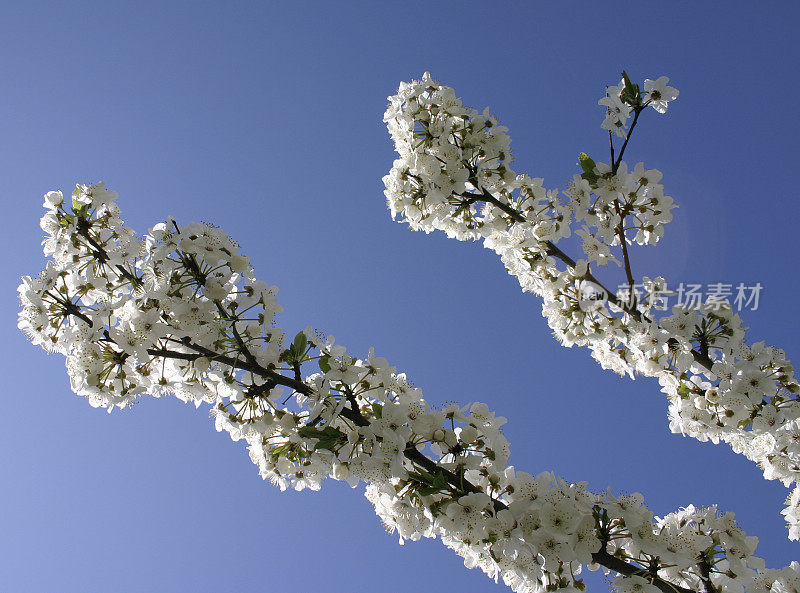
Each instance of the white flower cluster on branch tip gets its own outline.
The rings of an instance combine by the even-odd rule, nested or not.
[[[608,113],[601,127],[609,132],[611,160],[605,164],[580,153],[581,174],[576,174],[563,193],[545,188],[542,180],[511,170],[511,150],[508,132],[486,108],[482,114],[462,104],[452,88],[440,84],[426,73],[422,79],[402,84],[390,102],[384,118],[399,156],[384,181],[388,208],[413,230],[440,230],[459,240],[479,240],[499,255],[508,272],[518,279],[523,290],[543,298],[542,310],[556,338],[565,346],[588,346],[602,367],[633,377],[636,373],[657,378],[669,401],[670,430],[704,441],[724,442],[759,465],[767,479],[777,479],[794,488],[783,511],[793,540],[800,538],[800,387],[783,351],[761,343],[747,344],[741,320],[725,302],[711,298],[698,309],[675,308],[662,315],[655,306],[667,283],[662,277],[634,280],[628,253],[629,245],[655,245],[660,239],[675,207],[660,183],[663,174],[638,163],[631,169],[622,158],[641,113],[649,107],[662,114],[678,94],[665,77],[644,81],[644,92],[624,74],[620,85],[607,87],[607,95],[599,101]],[[597,269],[612,262],[624,267],[630,296],[613,294],[596,276]],[[579,237],[583,256],[571,258],[557,243],[573,233]],[[646,294],[637,298],[633,286],[643,284]],[[613,134],[625,140],[620,147],[615,147]]]
[[[19,291],[22,308],[18,325],[34,343],[65,356],[73,390],[97,407],[124,408],[143,395],[174,396],[197,405],[210,403],[217,429],[246,442],[250,456],[264,477],[283,489],[319,489],[324,478],[367,484],[366,495],[389,530],[404,540],[438,537],[472,566],[520,591],[585,590],[579,576],[584,565],[614,573],[614,587],[623,592],[800,591],[800,564],[769,571],[755,554],[757,540],[740,530],[731,514],[690,506],[658,519],[644,505],[640,494],[618,496],[589,492],[584,483],[571,484],[548,472],[533,476],[508,465],[509,445],[499,428],[506,422],[482,403],[432,408],[408,379],[371,351],[365,361],[350,356],[344,347],[307,328],[291,340],[275,325],[277,289],[255,279],[247,259],[221,229],[205,224],[179,225],[173,219],[155,226],[141,239],[122,223],[115,193],[100,185],[78,186],[69,204],[58,191],[47,194],[41,226],[48,233],[43,247],[50,260],[38,278],[25,277]]]

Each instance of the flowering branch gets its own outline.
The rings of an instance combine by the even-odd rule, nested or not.
[[[483,202],[492,204],[510,217],[511,221],[525,223],[526,219],[523,215],[498,199],[484,189],[480,194],[470,193],[463,193],[459,194],[467,199],[468,204]],[[594,284],[605,292],[609,301],[623,311],[641,321],[643,317],[642,313],[632,304],[627,303],[618,298],[614,293],[607,288],[589,271],[588,266],[584,278]],[[576,261],[559,248],[556,244],[547,240],[544,244],[546,255],[555,257],[565,263],[572,268],[576,267]]]
[[[542,179],[517,174],[510,168],[511,152],[508,132],[486,108],[482,114],[462,104],[451,88],[441,85],[426,73],[421,80],[401,84],[397,94],[392,96],[384,118],[399,156],[384,181],[388,207],[414,230],[441,230],[457,240],[483,240],[486,247],[495,251],[526,292],[533,292],[543,299],[542,312],[558,340],[566,346],[587,346],[601,366],[632,377],[637,373],[657,378],[669,401],[670,429],[703,441],[724,442],[760,465],[767,479],[777,479],[794,488],[784,510],[791,539],[800,539],[800,386],[783,351],[761,343],[747,344],[740,317],[734,314],[727,301],[711,298],[696,309],[674,307],[671,312],[661,312],[659,303],[667,293],[665,279],[642,277],[643,294],[638,294],[630,263],[629,244],[657,244],[672,216],[673,200],[664,194],[660,172],[638,163],[631,171],[622,159],[641,114],[648,106],[662,114],[678,94],[665,77],[644,81],[644,92],[624,74],[619,86],[610,86],[599,104],[607,108],[602,127],[610,132],[611,163],[598,163],[582,152],[579,158],[582,174],[576,174],[564,192],[544,189]],[[624,267],[627,284],[625,292],[615,294],[600,282],[589,266],[605,266],[612,262]],[[585,259],[571,258],[557,244],[574,233],[580,238]],[[625,140],[617,155],[614,150],[612,133]]]
[[[277,289],[255,279],[246,260],[221,229],[206,225],[158,224],[140,241],[121,222],[115,194],[100,186],[79,186],[69,209],[58,192],[48,193],[42,227],[49,233],[44,252],[52,258],[38,278],[25,277],[19,291],[22,307],[19,325],[34,343],[66,356],[72,389],[96,407],[127,407],[141,395],[174,396],[188,402],[211,404],[216,428],[245,443],[262,476],[283,489],[319,489],[324,478],[367,484],[366,495],[389,530],[409,540],[437,537],[473,565],[517,591],[585,590],[579,576],[583,565],[599,565],[616,574],[614,585],[620,592],[668,593],[717,592],[729,587],[780,587],[800,577],[799,565],[769,572],[755,555],[756,541],[737,526],[732,515],[690,506],[658,519],[643,504],[641,495],[618,496],[588,492],[584,483],[571,484],[547,472],[535,477],[507,465],[510,447],[499,428],[506,422],[480,403],[432,408],[408,379],[371,351],[366,360],[355,359],[332,340],[308,329],[289,340],[273,321],[281,309],[275,299]],[[291,406],[279,405],[284,387],[290,389]],[[302,369],[316,359],[319,371],[303,376]]]

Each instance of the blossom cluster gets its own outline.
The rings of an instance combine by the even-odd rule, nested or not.
[[[619,86],[610,86],[600,103],[608,113],[602,127],[610,131],[611,162],[597,162],[582,152],[579,159],[582,172],[575,175],[563,192],[545,188],[542,179],[514,173],[508,132],[487,109],[481,114],[463,104],[452,88],[440,84],[427,73],[421,79],[402,84],[390,100],[384,119],[399,155],[384,180],[388,209],[414,230],[440,230],[459,240],[480,240],[499,255],[508,272],[518,279],[523,290],[542,297],[542,312],[557,339],[565,346],[587,346],[601,366],[621,374],[656,377],[668,398],[670,429],[703,441],[728,442],[735,451],[758,463],[767,479],[777,479],[794,488],[784,511],[791,539],[800,539],[800,388],[784,352],[760,342],[749,344],[739,316],[720,298],[709,298],[698,308],[674,307],[665,313],[654,306],[667,289],[664,277],[633,279],[627,246],[657,244],[672,217],[673,201],[663,190],[661,172],[638,163],[631,168],[621,159],[640,115],[649,107],[662,114],[678,94],[665,77],[644,81],[644,92],[625,75]],[[619,298],[596,278],[597,269],[613,262],[624,268],[630,293],[640,288],[640,298]],[[574,235],[578,240],[581,258],[572,258],[558,243]],[[626,140],[616,153],[611,131]]]
[[[277,325],[277,289],[255,278],[248,260],[223,230],[207,224],[180,226],[173,219],[154,226],[142,239],[122,223],[115,193],[101,185],[79,186],[68,204],[60,192],[47,193],[41,227],[48,233],[43,247],[50,260],[38,278],[25,277],[19,291],[22,308],[18,324],[34,343],[65,356],[73,391],[98,408],[125,408],[141,396],[173,396],[196,405],[210,404],[216,428],[245,443],[262,476],[283,489],[319,489],[325,478],[367,484],[366,495],[387,527],[403,540],[438,537],[472,566],[520,591],[584,590],[580,568],[601,566],[615,574],[615,587],[624,592],[747,590],[756,592],[800,590],[800,564],[769,571],[755,554],[757,539],[744,534],[730,513],[690,506],[658,519],[644,505],[641,495],[597,494],[547,472],[534,476],[508,465],[510,447],[500,428],[506,423],[484,404],[431,406],[408,378],[371,351],[364,360],[350,356],[344,347],[308,328],[290,340]]]
[[[644,83],[644,102],[636,102],[637,96],[641,93],[637,85],[632,84],[626,73],[623,73],[623,78],[617,86],[608,86],[606,96],[599,100],[598,104],[606,107],[606,117],[600,127],[614,133],[619,137],[626,139],[632,126],[628,126],[628,121],[633,114],[635,120],[637,107],[650,105],[661,114],[666,113],[669,102],[677,99],[679,94],[678,90],[666,84],[670,81],[665,75],[655,80],[646,79]]]

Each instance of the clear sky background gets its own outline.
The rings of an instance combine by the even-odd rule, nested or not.
[[[359,490],[331,482],[319,493],[283,493],[260,479],[242,446],[215,432],[206,412],[169,400],[145,399],[132,410],[109,415],[71,394],[62,359],[31,347],[16,329],[18,277],[41,270],[41,194],[103,179],[118,192],[125,220],[140,233],[167,216],[218,223],[239,241],[261,279],[280,287],[281,325],[290,335],[310,324],[335,335],[354,354],[372,347],[415,380],[432,403],[484,401],[509,420],[506,430],[516,467],[534,473],[547,469],[597,490],[640,491],[658,515],[692,503],[734,511],[745,530],[761,538],[760,553],[773,568],[800,558],[779,514],[787,490],[725,446],[715,446],[668,433],[665,399],[653,379],[626,380],[601,369],[584,349],[563,349],[550,336],[536,297],[523,294],[495,255],[479,246],[411,232],[388,218],[380,182],[395,156],[381,116],[398,83],[430,71],[476,109],[489,105],[512,132],[516,171],[544,177],[546,187],[562,187],[573,175],[580,150],[605,159],[608,146],[597,101],[625,67],[635,80],[666,75],[681,93],[664,118],[646,112],[629,149],[627,160],[663,170],[665,190],[681,205],[659,248],[632,251],[633,271],[678,282],[763,284],[760,310],[742,313],[751,335],[799,356],[797,257],[798,191],[799,4],[792,2],[115,2],[7,2],[0,18],[0,173],[7,255],[0,260],[3,396],[7,409],[0,436],[0,589],[17,593],[196,592],[487,592],[503,590],[434,540],[398,546],[396,537],[387,535]],[[592,575],[592,590],[604,590],[603,576]]]

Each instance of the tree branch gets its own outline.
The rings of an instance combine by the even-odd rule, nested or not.
[[[599,281],[590,271],[584,277],[599,287],[605,294],[608,301],[638,321],[643,322],[651,322],[652,320],[646,316],[634,306],[625,303]],[[525,217],[508,205],[500,201],[483,188],[480,194],[459,194],[473,202],[485,202],[490,203],[500,209],[516,222],[526,222]],[[550,241],[546,241],[546,254],[557,258],[571,267],[575,266],[577,262]],[[691,353],[695,362],[711,372],[713,363],[709,357],[693,349]],[[677,344],[677,340],[671,339],[670,342]],[[631,276],[628,282],[632,282]]]
[[[235,360],[227,356],[218,354],[204,347],[183,340],[185,347],[195,350],[197,354],[182,353],[165,350],[148,350],[152,355],[176,358],[186,360],[193,360],[202,355],[239,369],[248,371],[272,380],[277,384],[289,387],[300,393],[309,394],[313,391],[311,387],[300,381],[285,376],[256,364],[252,364],[246,361]],[[465,495],[471,493],[485,493],[484,490],[440,465],[422,453],[414,445],[410,445],[402,452],[406,458],[432,474],[441,474],[456,495]],[[593,553],[591,558],[594,562],[625,576],[640,575],[646,570],[613,556],[602,548],[599,552]],[[356,404],[351,400],[351,408],[342,408],[341,415],[359,426],[366,426],[370,423],[361,413]],[[677,586],[657,577],[651,577],[652,583],[665,593],[698,593],[693,590]],[[502,501],[492,498],[495,513],[508,508]],[[705,593],[717,593],[709,590]]]
[[[194,361],[203,356],[236,369],[247,371],[265,378],[273,384],[289,387],[295,391],[307,395],[313,392],[312,388],[297,378],[287,377],[271,369],[262,367],[249,351],[250,356],[245,355],[246,360],[237,359],[193,343],[189,337],[175,341],[194,353],[179,352],[163,348],[153,348],[146,350],[151,356],[189,361]],[[430,473],[442,475],[455,495],[465,495],[471,493],[485,493],[483,489],[440,465],[420,452],[414,445],[409,445],[403,450],[403,454],[411,463],[416,464]],[[627,576],[643,574],[646,570],[608,554],[603,543],[601,550],[591,555],[593,561],[620,574]],[[361,413],[354,397],[349,397],[350,408],[342,408],[341,415],[360,426],[365,426],[370,423]],[[523,222],[524,217],[483,190],[482,194],[474,197],[476,201],[487,201],[499,207],[516,221]],[[678,586],[650,574],[651,583],[665,593],[698,593]],[[548,250],[573,267],[575,262],[553,244],[548,241]],[[84,236],[97,251],[95,256],[108,262],[106,251],[90,237],[86,230]],[[65,307],[66,313],[77,317],[91,324],[91,320],[76,307]],[[495,513],[508,508],[502,501],[491,497]],[[710,578],[706,577],[702,580],[706,585],[706,593],[716,593],[710,583]],[[134,278],[138,284],[139,279],[132,276],[118,265],[117,267],[126,279]],[[246,349],[241,338],[237,336],[237,345],[244,350]],[[227,318],[224,309],[219,313]],[[218,309],[222,309],[220,304],[216,302]],[[235,321],[232,327],[235,333]]]

